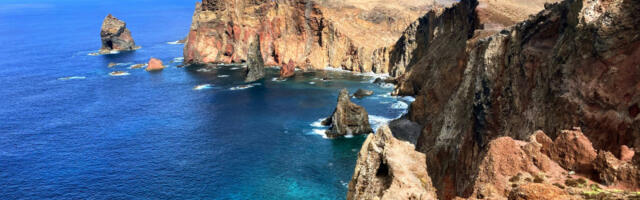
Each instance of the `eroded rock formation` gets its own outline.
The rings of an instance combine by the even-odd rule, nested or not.
[[[559,3],[546,5],[544,10],[520,23],[507,27],[512,20],[500,20],[510,12],[491,11],[487,1],[463,0],[452,7],[427,14],[416,30],[423,37],[409,58],[404,59],[407,64],[402,74],[396,74],[399,85],[393,93],[400,95],[414,95],[416,99],[409,108],[408,119],[419,124],[423,127],[416,146],[417,150],[426,154],[428,171],[440,199],[465,198],[478,198],[477,194],[487,194],[480,186],[486,159],[491,158],[490,143],[498,138],[507,136],[516,140],[527,140],[535,130],[541,129],[558,143],[572,144],[545,150],[568,153],[564,155],[541,153],[554,162],[546,167],[556,166],[565,171],[574,170],[578,173],[586,173],[590,170],[602,174],[603,180],[629,180],[615,171],[608,172],[586,165],[589,160],[605,166],[622,166],[603,155],[597,156],[607,163],[594,161],[594,151],[612,151],[614,158],[620,158],[622,144],[635,149],[640,145],[640,77],[640,16],[640,2],[632,0],[569,0]],[[561,130],[579,126],[592,144],[591,150],[586,143],[573,143],[586,138],[562,134]],[[525,155],[526,151],[520,149],[510,154]],[[505,196],[504,190],[497,189],[493,192]],[[638,163],[637,153],[631,161]],[[486,182],[495,185],[495,180]]]
[[[260,36],[256,36],[255,40],[251,43],[248,50],[249,52],[247,56],[248,58],[246,72],[245,82],[254,82],[263,78],[264,78],[265,72],[264,61],[262,55],[260,51]]]
[[[424,154],[414,150],[414,145],[394,138],[388,126],[381,126],[376,133],[368,136],[363,145],[358,155],[358,159],[353,177],[348,187],[347,200],[368,199],[401,199],[432,200],[437,198],[435,190],[431,185],[431,181],[427,173],[426,159]]]
[[[292,0],[258,1],[205,0],[197,4],[184,52],[185,63],[240,63],[246,61],[249,43],[256,34],[260,35],[261,51],[266,65],[285,65],[290,59],[302,68],[322,69],[328,66],[361,72],[388,73],[388,61],[391,48],[406,26],[429,9],[441,6],[434,1],[399,0],[390,5],[385,1],[344,1],[322,0]]]
[[[100,34],[102,43],[102,46],[99,53],[108,53],[112,51],[123,51],[134,50],[138,48],[135,44],[130,31],[126,27],[126,23],[116,18],[110,14],[108,14],[103,21],[103,22]]]
[[[355,97],[360,99],[366,97],[366,96],[370,96],[373,95],[373,91],[369,90],[362,89],[358,89],[353,95]]]
[[[350,101],[349,93],[347,89],[342,89],[339,94],[336,108],[332,115],[322,122],[324,126],[325,125],[330,127],[326,132],[327,137],[334,138],[346,135],[350,135],[365,134],[372,133],[373,131],[369,123],[368,114],[366,110],[362,107]]]
[[[280,70],[280,78],[287,78],[295,75],[295,63],[292,61],[294,60],[289,60],[289,62],[285,65],[282,66]]]

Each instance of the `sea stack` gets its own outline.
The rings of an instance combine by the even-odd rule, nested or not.
[[[255,39],[250,45],[248,52],[247,69],[246,77],[245,82],[254,82],[263,78],[265,74],[264,65],[264,61],[262,55],[260,51],[260,36],[256,35]]]
[[[334,138],[342,136],[349,135],[365,134],[372,133],[373,131],[369,123],[368,114],[366,110],[362,107],[356,104],[351,102],[349,98],[349,93],[347,89],[342,89],[340,92],[337,103],[337,107],[331,116],[322,122],[324,126],[325,125],[330,125],[330,127],[326,132],[327,137]]]
[[[112,51],[125,51],[134,50],[138,48],[135,44],[130,31],[126,27],[126,23],[116,18],[109,13],[105,18],[103,22],[100,34],[101,35],[102,45],[100,52],[101,54],[108,53]]]
[[[287,78],[295,75],[295,65],[292,59],[291,61],[291,58],[287,64],[282,66],[280,72],[280,78]]]
[[[158,59],[154,58],[152,58],[148,61],[148,65],[146,69],[144,70],[149,71],[160,71],[164,69],[165,68],[162,61]]]

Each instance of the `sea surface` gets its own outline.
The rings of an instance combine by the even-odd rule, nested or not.
[[[243,66],[221,66],[209,68],[195,66],[180,68],[183,45],[170,43],[183,38],[188,32],[195,1],[141,0],[136,1],[2,0],[0,4],[0,127],[0,199],[344,199],[364,135],[338,139],[326,139],[319,121],[333,112],[339,90],[346,87],[352,92],[359,88],[374,90],[374,96],[352,100],[368,109],[372,124],[377,126],[404,113],[409,99],[388,96],[392,89],[372,84],[374,77],[335,71],[297,72],[296,76],[285,81],[275,80],[277,69],[269,69],[266,80],[248,85],[242,82]],[[100,48],[99,30],[103,19],[109,12],[126,22],[140,50],[110,55],[90,56]],[[129,69],[130,65],[147,62],[150,57],[160,58],[167,67],[163,72],[150,73],[140,69]],[[124,76],[110,76],[113,71],[126,71]],[[109,69],[108,63],[119,63]]]

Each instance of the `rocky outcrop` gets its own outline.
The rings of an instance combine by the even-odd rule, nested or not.
[[[254,82],[264,78],[265,72],[264,61],[262,55],[260,51],[260,36],[256,36],[256,39],[250,44],[247,63],[246,72],[245,82]]]
[[[290,60],[304,68],[322,69],[329,66],[359,72],[388,73],[389,53],[392,45],[397,39],[406,25],[431,8],[441,5],[433,1],[416,2],[412,0],[399,0],[392,5],[382,2],[309,0],[293,0],[259,1],[204,0],[197,4],[184,52],[185,63],[240,63],[246,61],[249,43],[256,34],[261,36],[261,51],[266,65],[284,65]]]
[[[293,61],[294,60],[289,60],[289,62],[285,65],[282,66],[280,72],[280,78],[286,78],[291,77],[295,75],[295,65]]]
[[[607,185],[615,185],[619,187],[633,190],[640,188],[640,166],[627,162],[620,160],[611,153],[607,151],[602,151],[598,153],[597,157],[593,163],[592,162],[593,166],[597,172],[597,176],[601,181],[603,183]]]
[[[376,133],[368,136],[359,152],[355,170],[350,184],[349,182],[347,200],[366,199],[402,199],[431,200],[437,198],[435,190],[427,173],[426,158],[424,154],[414,150],[414,146],[409,143],[395,139],[387,126],[381,126]]]
[[[342,89],[339,94],[336,108],[332,115],[321,123],[326,126],[330,126],[326,133],[327,137],[334,138],[346,135],[350,135],[365,134],[372,133],[373,131],[369,123],[368,114],[366,110],[362,107],[350,101],[349,93],[347,89]]]
[[[134,50],[138,48],[135,44],[130,31],[126,27],[126,23],[116,18],[109,13],[105,18],[103,22],[100,34],[102,43],[102,46],[99,53],[109,53],[112,51],[123,51]]]
[[[358,89],[353,95],[355,97],[360,99],[366,97],[366,96],[370,96],[373,95],[373,91],[369,90],[362,89]]]
[[[162,64],[164,63],[160,60],[155,58],[150,58],[150,60],[149,60],[146,68],[144,69],[147,71],[160,71],[164,69],[166,67]]]
[[[640,62],[637,58],[640,54],[640,18],[636,11],[640,9],[640,3],[632,0],[593,1],[589,0],[568,0],[561,3],[547,5],[545,10],[514,26],[496,30],[488,36],[487,24],[483,22],[482,3],[474,0],[464,0],[454,6],[427,18],[425,29],[420,29],[428,39],[418,48],[422,53],[414,53],[407,71],[400,78],[394,94],[405,95],[414,95],[416,99],[409,108],[408,118],[424,127],[416,145],[418,150],[426,154],[429,172],[441,199],[450,199],[456,196],[469,197],[473,191],[470,180],[477,178],[479,165],[484,156],[483,151],[493,139],[504,136],[522,140],[528,138],[534,130],[541,129],[552,134],[550,138],[556,138],[560,130],[581,125],[584,135],[592,141],[594,149],[619,153],[622,145],[633,147],[640,146],[640,118],[636,109],[640,101]],[[577,157],[575,164],[582,165]]]

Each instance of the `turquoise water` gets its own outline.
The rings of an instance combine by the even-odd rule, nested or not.
[[[273,81],[278,70],[269,68],[266,80],[243,90],[242,70],[235,66],[224,66],[206,70],[196,67],[178,68],[183,46],[166,43],[183,38],[188,31],[195,1],[102,1],[98,2],[72,1],[23,1],[5,0],[0,3],[0,65],[0,194],[0,199],[344,199],[363,136],[330,140],[318,135],[325,128],[317,125],[318,120],[329,115],[334,109],[339,89],[346,87],[353,91],[359,88],[375,90],[374,96],[352,101],[365,107],[371,115],[373,125],[377,125],[404,112],[404,104],[387,94],[392,90],[371,84],[372,77],[339,72],[298,72],[296,76],[286,81]],[[88,56],[100,47],[99,31],[102,20],[108,12],[127,22],[141,50],[112,55]],[[151,57],[160,58],[168,67],[160,73],[149,73],[141,69],[128,69],[129,65],[146,62]],[[128,71],[128,76],[109,76],[112,71]],[[112,68],[107,67],[109,62],[123,63]],[[330,77],[330,81],[321,81],[322,77]]]

